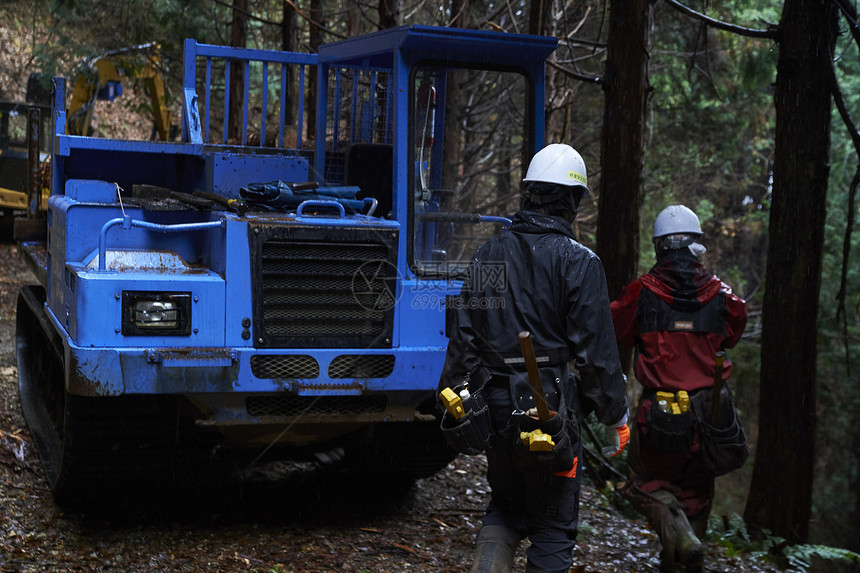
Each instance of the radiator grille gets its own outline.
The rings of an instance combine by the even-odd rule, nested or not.
[[[390,376],[393,371],[395,361],[395,357],[391,355],[342,355],[336,357],[329,366],[328,371],[329,377],[333,379],[348,378],[384,378]]]
[[[349,415],[384,412],[388,400],[383,396],[374,396],[321,396],[317,397],[303,396],[258,396],[248,397],[246,401],[246,409],[249,415],[257,417],[270,416],[323,415]]]
[[[308,379],[317,378],[320,372],[318,363],[313,357],[305,355],[259,356],[251,356],[250,362],[253,375],[258,378],[289,379]]]
[[[319,348],[390,347],[397,272],[393,263],[395,259],[396,234],[347,230],[338,235],[338,231],[328,231],[336,240],[323,236],[310,240],[300,237],[282,237],[270,229],[268,237],[257,237],[257,279],[255,303],[255,347]]]

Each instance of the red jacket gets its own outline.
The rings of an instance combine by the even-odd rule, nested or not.
[[[741,337],[747,320],[746,303],[731,292],[731,288],[715,276],[706,272],[693,255],[685,251],[675,251],[661,259],[649,272],[625,287],[617,300],[610,304],[616,337],[620,345],[636,348],[635,375],[644,387],[673,391],[684,390],[689,391],[712,386],[715,367],[715,353],[722,349],[733,347]],[[726,358],[722,375],[724,380],[731,376],[732,363]]]

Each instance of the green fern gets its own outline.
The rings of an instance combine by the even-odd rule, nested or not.
[[[735,557],[746,554],[752,558],[781,563],[787,571],[794,573],[807,573],[812,565],[813,558],[839,563],[851,564],[860,562],[860,554],[846,549],[814,544],[788,545],[785,539],[765,530],[761,539],[753,539],[747,530],[744,520],[738,514],[734,514],[727,520],[724,531],[716,531],[723,524],[715,515],[709,524],[709,533],[715,540],[718,545],[722,546],[728,556]]]
[[[853,563],[860,563],[860,554],[854,552],[849,550],[822,545],[812,544],[804,544],[784,547],[783,554],[786,559],[789,571],[793,571],[806,572],[811,566],[813,557],[833,562],[850,564]]]

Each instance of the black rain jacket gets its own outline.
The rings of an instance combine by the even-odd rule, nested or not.
[[[520,210],[508,231],[489,240],[477,250],[459,298],[453,299],[455,317],[439,388],[456,387],[469,377],[474,386],[477,372],[483,366],[494,376],[526,371],[517,333],[530,331],[540,367],[551,366],[572,361],[580,376],[578,401],[582,409],[582,418],[593,410],[601,423],[609,425],[618,423],[627,412],[626,379],[622,371],[615,339],[603,266],[596,254],[576,241],[572,228],[564,219]]]

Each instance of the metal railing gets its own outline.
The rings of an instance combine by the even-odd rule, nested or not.
[[[296,131],[295,149],[301,149],[304,118],[304,92],[309,68],[318,64],[317,54],[307,54],[238,48],[197,43],[193,38],[185,41],[183,93],[183,141],[194,143],[211,143],[248,145],[249,134],[259,129],[259,147],[267,146],[266,134],[270,119],[278,123],[277,147],[283,148],[294,142],[287,140],[287,123],[288,111],[293,114]],[[233,63],[243,66],[241,98],[241,127],[238,140],[230,142],[231,75],[234,69]],[[214,141],[211,122],[213,116],[223,122],[222,132],[218,141]],[[254,130],[249,131],[249,123],[258,120]],[[277,105],[270,107],[270,96],[277,100]],[[202,77],[198,79],[198,62],[202,67]],[[272,82],[273,76],[279,76],[279,83]],[[212,108],[219,103],[223,104],[222,109]],[[198,96],[198,83],[202,93]]]

